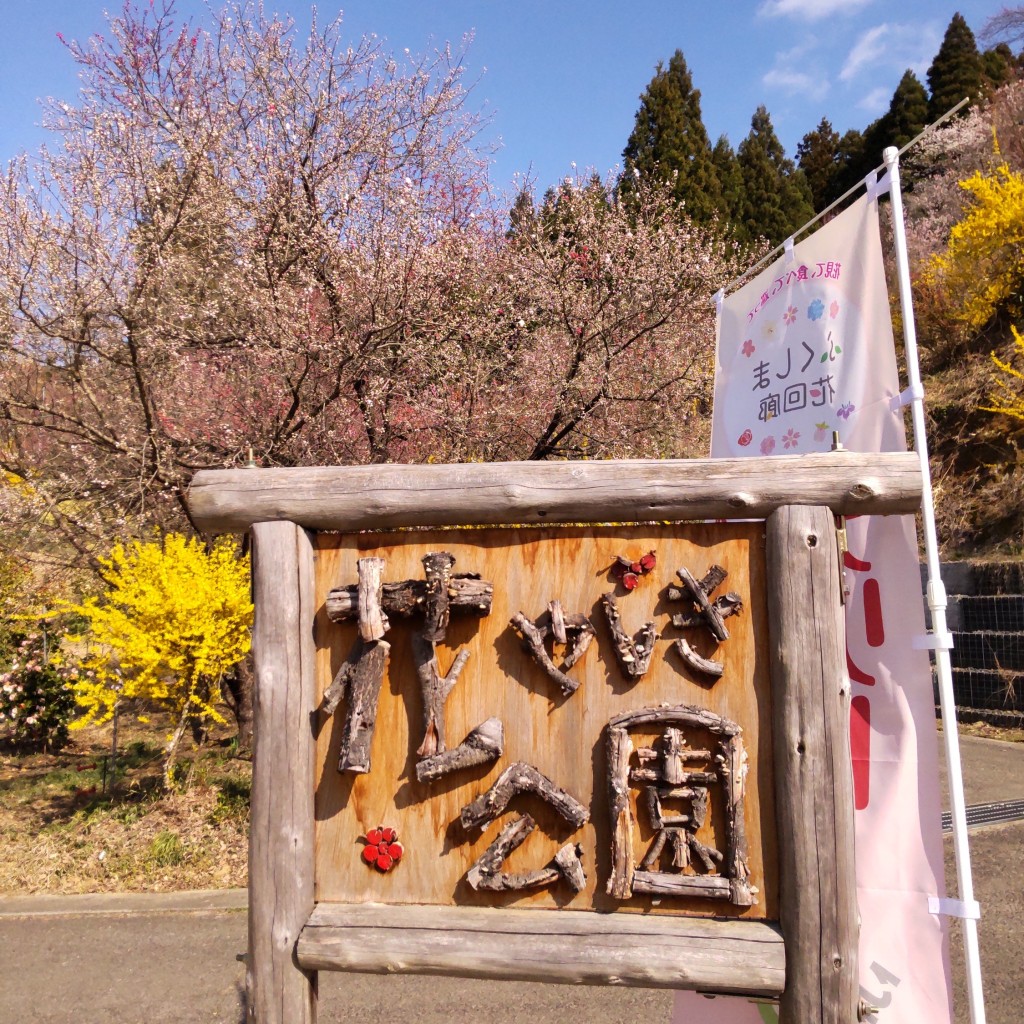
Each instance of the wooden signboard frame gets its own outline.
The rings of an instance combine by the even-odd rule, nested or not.
[[[248,983],[249,1017],[260,1024],[315,1024],[317,970],[399,971],[559,982],[653,986],[779,998],[783,1024],[848,1024],[858,1017],[852,777],[847,727],[849,714],[836,517],[849,514],[902,514],[917,511],[922,479],[915,454],[864,455],[839,453],[773,459],[501,464],[205,471],[196,475],[189,497],[193,520],[206,533],[252,530],[254,557],[255,750],[251,816]],[[352,531],[417,526],[677,521],[711,518],[764,519],[778,870],[778,921],[561,910],[543,911],[483,907],[316,903],[314,811],[316,676],[314,530]],[[608,731],[625,735],[634,720],[623,719]],[[725,741],[730,727],[715,726]]]

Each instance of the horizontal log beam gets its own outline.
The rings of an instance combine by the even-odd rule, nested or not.
[[[189,510],[198,528],[207,533],[243,532],[259,521],[289,520],[309,529],[338,530],[379,529],[403,526],[437,526],[652,521],[716,518],[764,518],[783,505],[825,505],[837,514],[902,514],[915,512],[920,503],[922,483],[918,456],[913,453],[864,454],[845,452],[763,458],[494,463],[206,470],[196,473],[188,493]]]
[[[375,973],[404,973],[537,981],[568,984],[604,984],[695,990],[709,993],[778,996],[786,984],[784,943],[776,927],[763,921],[717,920],[664,915],[430,906],[319,903],[297,941],[297,963],[304,970],[342,970]]]

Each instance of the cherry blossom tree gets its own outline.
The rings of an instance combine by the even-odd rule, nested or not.
[[[0,186],[0,467],[23,483],[14,509],[43,533],[24,541],[38,553],[55,552],[58,530],[75,559],[88,560],[112,541],[187,527],[186,487],[197,469],[243,464],[279,465],[703,454],[710,397],[714,290],[739,271],[738,254],[713,223],[696,227],[677,209],[669,183],[639,183],[624,199],[609,181],[568,180],[530,221],[520,197],[515,230],[507,233],[510,203],[491,192],[458,51],[395,60],[372,39],[348,45],[338,20],[301,38],[293,25],[248,2],[213,16],[207,28],[180,22],[170,0],[123,8],[104,37],[67,45],[84,83],[76,104],[50,101],[46,113],[54,144],[13,162]]]
[[[187,513],[183,493],[196,469],[240,463],[251,447],[261,464],[379,460],[393,456],[396,438],[382,433],[378,403],[419,402],[414,377],[452,333],[463,333],[461,300],[469,293],[491,221],[484,155],[473,146],[480,120],[467,109],[461,56],[448,50],[398,64],[371,39],[347,46],[338,20],[300,40],[294,26],[248,4],[220,13],[208,30],[178,22],[170,1],[126,6],[106,36],[67,46],[84,82],[77,105],[50,101],[46,120],[54,145],[10,165],[0,192],[0,464],[32,486],[36,517],[61,530],[77,552],[89,552],[101,539],[150,525],[176,526]]]
[[[506,323],[511,378],[521,412],[515,423],[520,458],[686,457],[706,454],[713,370],[714,330],[713,293],[741,270],[741,253],[716,224],[698,225],[680,214],[672,183],[638,178],[627,195],[615,189],[611,181],[570,179],[548,196],[533,223],[514,235],[508,251],[510,293],[500,312]]]

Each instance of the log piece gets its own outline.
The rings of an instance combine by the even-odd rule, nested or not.
[[[449,582],[449,610],[487,615],[490,611],[493,597],[493,583],[482,580],[478,573],[459,573],[451,575]],[[426,580],[406,580],[383,584],[381,598],[382,611],[391,617],[407,618],[421,612],[426,598],[427,584]],[[328,617],[333,622],[350,621],[358,617],[358,585],[336,587],[328,593],[325,604]]]
[[[649,871],[653,869],[657,869],[658,862],[664,848],[669,837],[669,833],[666,829],[659,827],[647,852],[641,861],[639,867],[639,871]]]
[[[524,613],[518,612],[510,619],[510,624],[520,637],[525,648],[545,673],[550,678],[559,686],[564,695],[568,696],[575,692],[580,682],[571,678],[556,667],[547,652],[544,644],[545,631],[527,618]]]
[[[723,619],[741,613],[743,606],[742,598],[738,593],[731,591],[721,595],[712,602],[712,606]],[[689,628],[703,624],[703,616],[697,612],[689,614],[677,613],[672,616],[672,625],[677,628]],[[684,596],[681,590],[670,587],[667,595],[669,600],[681,600]]]
[[[858,914],[856,886],[853,789],[849,734],[850,695],[846,667],[840,568],[833,517],[827,508],[800,508],[789,506],[773,514],[766,523],[766,567],[778,845],[780,922],[786,941],[787,982],[780,1006],[782,1019],[794,1022],[813,1020],[822,1024],[845,1024],[858,1018]]]
[[[639,784],[656,783],[662,780],[663,776],[658,769],[643,767],[634,767],[629,769],[629,782]],[[689,785],[698,786],[705,786],[715,783],[719,775],[713,771],[708,772],[702,771],[688,771],[683,774],[682,782]]]
[[[681,754],[684,744],[682,732],[677,726],[667,726],[663,738],[664,754],[662,772],[665,781],[673,785],[680,785],[684,773]]]
[[[535,820],[528,814],[523,814],[505,825],[494,840],[469,870],[466,881],[475,889],[483,888],[500,888],[500,886],[484,885],[487,880],[492,880],[501,874],[500,868],[511,853],[521,845],[536,827]]]
[[[506,768],[487,791],[462,808],[460,816],[464,829],[482,828],[503,813],[512,798],[521,793],[533,793],[546,801],[571,824],[578,828],[589,820],[589,811],[577,800],[534,767],[523,762],[515,762]]]
[[[564,845],[555,855],[554,862],[575,892],[582,892],[586,885],[586,877],[582,862],[583,850],[580,844],[571,842]]]
[[[717,564],[712,565],[698,583],[699,588],[708,596],[727,578],[727,571],[721,566]],[[683,589],[671,585],[668,590],[668,600],[673,601],[686,600],[688,596],[692,600],[689,588],[684,585]]]
[[[637,522],[716,518],[762,518],[783,505],[826,505],[840,515],[915,513],[922,495],[921,467],[915,452],[863,453],[844,451],[809,455],[713,459],[479,463],[455,465],[378,465],[335,467],[201,470],[192,477],[187,499],[196,528],[205,533],[242,532],[258,521],[289,519],[307,528],[345,531],[394,527],[579,522]]]
[[[749,887],[720,875],[695,875],[671,872],[637,870],[634,875],[633,892],[662,896],[713,899],[727,901],[739,905],[749,905],[753,898]]]
[[[634,876],[633,885],[634,892],[665,896],[701,898],[731,901],[732,895],[732,881],[720,875],[697,875],[669,872],[637,870]]]
[[[683,773],[682,781],[684,784],[696,786],[707,786],[718,782],[718,773],[713,771],[688,771]]]
[[[331,683],[324,692],[319,710],[325,718],[332,716],[345,694],[352,665],[351,655],[339,668]],[[363,645],[360,639],[355,650],[361,651]]]
[[[364,557],[357,560],[358,583],[357,588],[357,612],[360,637],[364,642],[369,643],[382,639],[390,625],[382,609],[381,600],[385,559],[377,557]]]
[[[712,755],[709,750],[687,748],[681,730],[674,726],[667,726],[662,741],[663,752],[662,761],[662,776],[670,785],[682,785],[687,773],[684,765],[688,762],[710,761]]]
[[[685,638],[678,638],[673,645],[686,665],[692,670],[716,679],[723,675],[724,667],[722,663],[709,659],[704,658],[691,648]]]
[[[561,666],[561,671],[566,672],[576,664],[583,656],[596,636],[596,630],[588,617],[581,613],[575,613],[570,615],[563,615],[563,625],[569,647]]]
[[[690,790],[692,803],[693,820],[696,829],[703,827],[706,821],[709,803],[707,789],[702,788],[695,790]]]
[[[348,665],[346,712],[338,768],[339,772],[366,773],[370,772],[370,749],[376,718],[379,695],[391,644],[382,640],[366,645],[360,639]]]
[[[644,624],[634,638],[630,638],[622,627],[620,614],[614,593],[604,593],[601,598],[620,668],[627,677],[634,680],[641,678],[648,670],[658,636],[654,621],[649,621]]]
[[[685,834],[686,841],[691,850],[696,854],[707,872],[715,872],[717,865],[723,861],[723,854],[715,848],[707,846],[701,843],[691,831],[687,830]]]
[[[630,756],[633,748],[631,739],[625,727],[609,726],[607,741],[607,753],[609,780],[609,806],[612,829],[612,866],[606,889],[608,895],[620,900],[630,899],[633,892],[634,865],[633,850],[633,827],[628,785]]]
[[[719,642],[723,642],[730,637],[722,615],[709,599],[709,593],[713,586],[706,590],[703,585],[704,581],[714,581],[714,586],[718,585],[726,578],[726,572],[721,566],[713,565],[702,581],[697,581],[685,566],[677,569],[677,575],[682,582],[688,598],[692,600],[699,610],[700,618],[708,627]]]
[[[686,799],[706,802],[707,789],[703,786],[659,786],[657,790],[660,799]],[[703,824],[703,818],[698,821],[698,828]],[[694,815],[696,821],[698,813],[695,808]]]
[[[548,607],[548,611],[550,618],[550,629],[556,643],[563,645],[568,644],[568,639],[564,614],[560,600],[555,599],[550,602]]]
[[[524,647],[542,669],[562,690],[563,694],[570,696],[580,684],[565,673],[579,661],[590,645],[597,632],[590,621],[583,613],[565,614],[559,601],[553,600],[549,605],[547,612],[535,621],[529,620],[523,612],[519,612],[510,620],[510,624],[520,637]],[[544,644],[550,635],[557,643],[570,644],[561,667],[556,667]]]
[[[481,875],[473,887],[477,889],[491,891],[500,891],[523,890],[545,887],[559,880],[562,872],[553,864],[546,867],[523,873],[515,873],[503,872],[493,875]]]
[[[716,735],[723,736],[737,735],[742,731],[739,725],[707,709],[694,705],[670,705],[666,703],[657,706],[637,709],[614,716],[609,722],[610,727],[631,728],[644,725],[659,724],[671,725],[682,724],[704,729]]]
[[[645,799],[648,814],[652,828],[659,830],[663,829],[665,824],[662,815],[662,810],[657,786],[648,786],[645,790]]]
[[[522,644],[549,678],[556,682],[566,696],[576,691],[580,685],[579,680],[568,677],[554,665],[544,645],[544,632],[528,619],[521,611],[517,611],[512,617],[509,623],[522,640]]]
[[[689,866],[691,861],[690,852],[689,834],[683,829],[671,829],[670,835],[672,850],[672,866],[679,869],[683,870]],[[649,866],[657,867],[656,862]]]
[[[503,723],[497,718],[491,717],[473,729],[457,747],[422,759],[416,764],[416,773],[419,783],[430,782],[457,771],[497,759],[502,755],[504,746],[504,734]]]
[[[746,779],[748,768],[748,758],[741,736],[733,736],[722,741],[725,752],[721,769],[725,795],[726,833],[729,838],[727,846],[724,873],[728,877],[744,883],[750,877],[744,810]]]
[[[417,751],[419,757],[431,757],[446,750],[444,716],[444,705],[469,657],[469,650],[465,649],[459,652],[446,675],[442,677],[437,660],[435,644],[423,635],[414,632],[412,639],[413,656],[420,685],[423,707],[424,737]]]
[[[248,955],[246,961],[246,1001],[251,1019],[266,1024],[316,1024],[317,976],[315,969],[301,969],[294,956],[296,941],[315,905],[315,812],[312,780],[315,776],[315,739],[307,723],[316,701],[316,650],[311,627],[316,615],[314,539],[289,522],[258,523],[252,530],[255,619],[253,626],[255,746],[253,764],[249,842]],[[69,1018],[82,1015],[69,1011]]]
[[[476,890],[499,891],[521,890],[543,887],[564,877],[577,893],[586,886],[586,877],[582,865],[582,847],[570,842],[560,849],[551,863],[543,868],[524,873],[501,872],[500,868],[511,853],[523,843],[536,827],[534,819],[526,813],[504,826],[497,837],[467,873],[467,881]]]
[[[606,914],[566,909],[538,915],[538,910],[503,907],[390,905],[319,902],[311,914],[292,956],[306,970],[324,969],[369,972],[381,975],[410,974],[474,977],[497,981],[516,979],[554,983],[652,987],[774,997],[784,989],[786,973],[784,944],[777,926],[766,921],[653,914]]]
[[[423,606],[424,616],[423,637],[429,641],[438,642],[445,638],[449,617],[451,569],[456,559],[450,552],[429,552],[422,559],[426,581],[426,592]]]

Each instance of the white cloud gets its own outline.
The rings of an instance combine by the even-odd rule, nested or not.
[[[764,0],[758,10],[759,14],[769,17],[791,16],[813,21],[820,20],[844,13],[852,13],[870,4],[874,0]]]
[[[848,81],[854,77],[863,68],[879,62],[886,52],[887,46],[886,38],[892,35],[893,27],[886,22],[867,31],[861,35],[850,52],[839,75],[841,80]]]
[[[921,78],[929,66],[941,40],[940,34],[934,25],[883,23],[863,32],[853,45],[839,74],[840,81],[850,82],[863,72],[870,69],[874,73],[880,72],[897,76],[909,67]]]
[[[772,68],[762,76],[762,82],[766,87],[779,90],[789,95],[813,94],[819,98],[828,91],[829,85],[826,77],[817,65],[816,55],[817,43],[812,40],[775,54]]]
[[[776,67],[767,72],[762,78],[762,83],[769,88],[776,88],[790,94],[802,93],[815,88],[819,97],[827,87],[827,83],[821,82],[809,74],[784,68]]]

